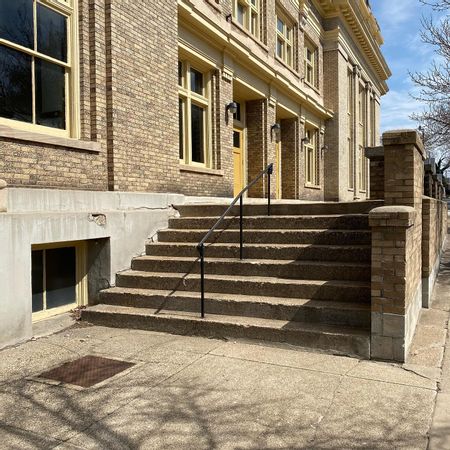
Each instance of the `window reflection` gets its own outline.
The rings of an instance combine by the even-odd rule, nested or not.
[[[35,68],[36,78],[35,82],[36,94],[36,123],[40,125],[56,128],[65,129],[65,69],[59,66],[36,58],[35,63]]]
[[[5,118],[27,122],[32,122],[32,58],[25,54],[0,45],[0,116]]]
[[[33,49],[34,45],[33,32],[33,0],[0,0],[0,38],[10,41],[14,43],[28,48]]]
[[[67,19],[62,15],[38,3],[37,6],[37,50],[42,53],[62,61],[67,62]]]
[[[192,150],[192,161],[199,163],[204,163],[204,137],[203,132],[204,110],[200,107],[192,103],[191,110],[191,128]]]

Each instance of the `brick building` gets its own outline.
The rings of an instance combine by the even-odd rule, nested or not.
[[[51,274],[68,281],[65,288],[72,303],[84,303],[92,283],[108,285],[114,272],[128,265],[130,256],[139,253],[143,240],[167,222],[171,204],[192,197],[231,197],[272,161],[275,165],[274,198],[345,201],[369,198],[369,172],[363,148],[378,145],[380,104],[390,72],[380,50],[383,39],[367,0],[144,0],[0,0],[0,180],[4,180],[0,187],[0,245],[6,250],[0,262],[1,320],[10,325],[0,337],[0,346],[31,336],[31,315],[66,309],[66,301],[50,296]],[[72,260],[65,274],[60,272],[59,260]],[[267,195],[261,184],[252,191],[252,197]],[[19,288],[11,281],[19,277],[24,288]]]

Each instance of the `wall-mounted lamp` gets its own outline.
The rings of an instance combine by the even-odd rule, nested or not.
[[[236,102],[231,102],[226,105],[226,110],[228,113],[233,115],[237,113],[238,109],[238,106]]]
[[[327,152],[329,148],[328,145],[324,145],[321,149],[321,155],[323,158],[324,152]]]
[[[271,131],[272,135],[275,139],[276,142],[279,142],[281,138],[281,128],[280,124],[276,123],[273,126],[272,124]]]
[[[305,137],[301,139],[301,141],[303,145],[307,145],[310,144],[310,139],[307,137]]]

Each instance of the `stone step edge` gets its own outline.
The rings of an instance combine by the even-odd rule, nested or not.
[[[357,310],[371,312],[370,303],[349,301],[350,302],[321,299],[317,300],[294,298],[256,296],[241,294],[235,294],[215,293],[207,292],[205,295],[205,302],[231,302],[240,303],[273,305],[280,306],[338,309],[349,311]],[[148,297],[164,297],[168,299],[175,298],[182,298],[188,300],[198,300],[200,303],[200,292],[163,290],[121,287],[112,287],[101,291],[101,298],[105,297],[109,294],[114,295],[126,295]]]
[[[336,280],[305,280],[292,278],[260,277],[241,275],[227,275],[207,274],[206,278],[227,281],[226,280],[247,282],[251,281],[256,282],[270,282],[276,284],[284,283],[287,282],[291,284],[306,285],[315,285],[319,286],[326,285],[335,285],[336,287],[365,288],[370,288],[370,281],[358,281]],[[149,272],[134,270],[125,270],[116,274],[119,276],[129,277],[127,276],[148,278],[153,277],[161,278],[186,279],[200,279],[200,274],[191,273],[187,274],[182,272]]]
[[[246,317],[207,315],[204,319],[195,317],[191,314],[155,314],[156,310],[149,309],[104,305],[98,305],[82,310],[82,319],[100,325],[139,329],[151,329],[155,331],[186,335],[200,335],[215,338],[241,338],[282,343],[286,342],[303,348],[315,348],[336,353],[370,358],[370,334],[367,330],[333,325],[311,324],[296,322]],[[309,339],[313,345],[306,345],[303,341]]]
[[[370,332],[359,328],[334,325],[310,324],[280,320],[262,319],[250,317],[222,316],[207,314],[205,318],[196,317],[192,314],[167,314],[163,313],[155,314],[157,310],[144,308],[135,308],[123,306],[98,305],[82,310],[82,319],[91,320],[95,323],[107,324],[113,322],[115,327],[143,329],[141,321],[155,330],[175,334],[190,335],[201,335],[216,338],[245,338],[276,342],[286,342],[302,347],[301,343],[293,342],[293,338],[305,335],[303,339],[312,338],[314,345],[302,345],[307,348],[314,348],[370,358]],[[358,349],[349,348],[348,340],[352,346],[357,345]],[[335,342],[341,338],[345,342]],[[330,339],[334,345],[330,345]]]
[[[205,262],[212,263],[237,263],[242,264],[281,265],[285,266],[292,265],[322,267],[320,266],[336,267],[334,266],[349,268],[365,268],[370,269],[371,265],[370,263],[358,262],[349,262],[307,260],[291,260],[269,259],[262,259],[246,258],[242,260],[238,258],[229,258],[205,257]],[[141,255],[133,258],[133,261],[162,261],[160,260],[178,262],[176,261],[187,262],[198,262],[199,257],[189,256],[166,256],[162,257],[157,255]]]

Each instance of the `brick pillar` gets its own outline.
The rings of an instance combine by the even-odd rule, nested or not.
[[[384,199],[384,147],[369,147],[365,149],[365,155],[370,161],[369,181],[370,185],[370,199]]]
[[[424,148],[417,131],[391,131],[383,134],[385,161],[385,206],[370,211],[369,219],[372,230],[372,298],[371,302],[372,314],[371,354],[373,358],[401,361],[406,359],[422,305],[422,204]]]
[[[275,163],[276,155],[276,151],[275,147],[276,143],[274,135],[272,136],[271,128],[275,123],[276,117],[274,105],[270,104],[267,99],[249,101],[246,103],[247,123],[247,155],[248,183],[256,178],[262,170],[266,168],[269,163]],[[249,192],[249,197],[262,198],[267,196],[267,192],[266,182],[261,180],[253,186]],[[276,174],[274,170],[271,181],[271,194],[274,198],[276,190]]]
[[[281,120],[281,132],[282,152],[281,156],[282,164],[282,199],[293,199],[297,198],[298,186],[299,162],[299,143],[300,141],[299,118],[293,118],[291,119],[285,119]]]
[[[217,169],[222,169],[224,174],[224,182],[226,183],[229,196],[233,197],[234,183],[233,139],[233,117],[225,110],[227,105],[233,101],[233,89],[232,78],[222,71],[222,74],[217,74],[216,79],[216,91],[215,95],[216,101],[216,109],[213,114],[213,119],[216,123],[213,135],[213,167]]]
[[[267,140],[266,155],[265,166],[272,163],[276,164],[276,139],[271,131],[271,127],[276,123],[276,110],[275,103],[271,101],[267,101],[267,126],[266,130],[267,136]],[[271,190],[270,194],[271,198],[276,198],[276,182],[277,184],[275,166],[271,180]],[[264,192],[266,197],[267,195],[266,190],[265,188]]]

